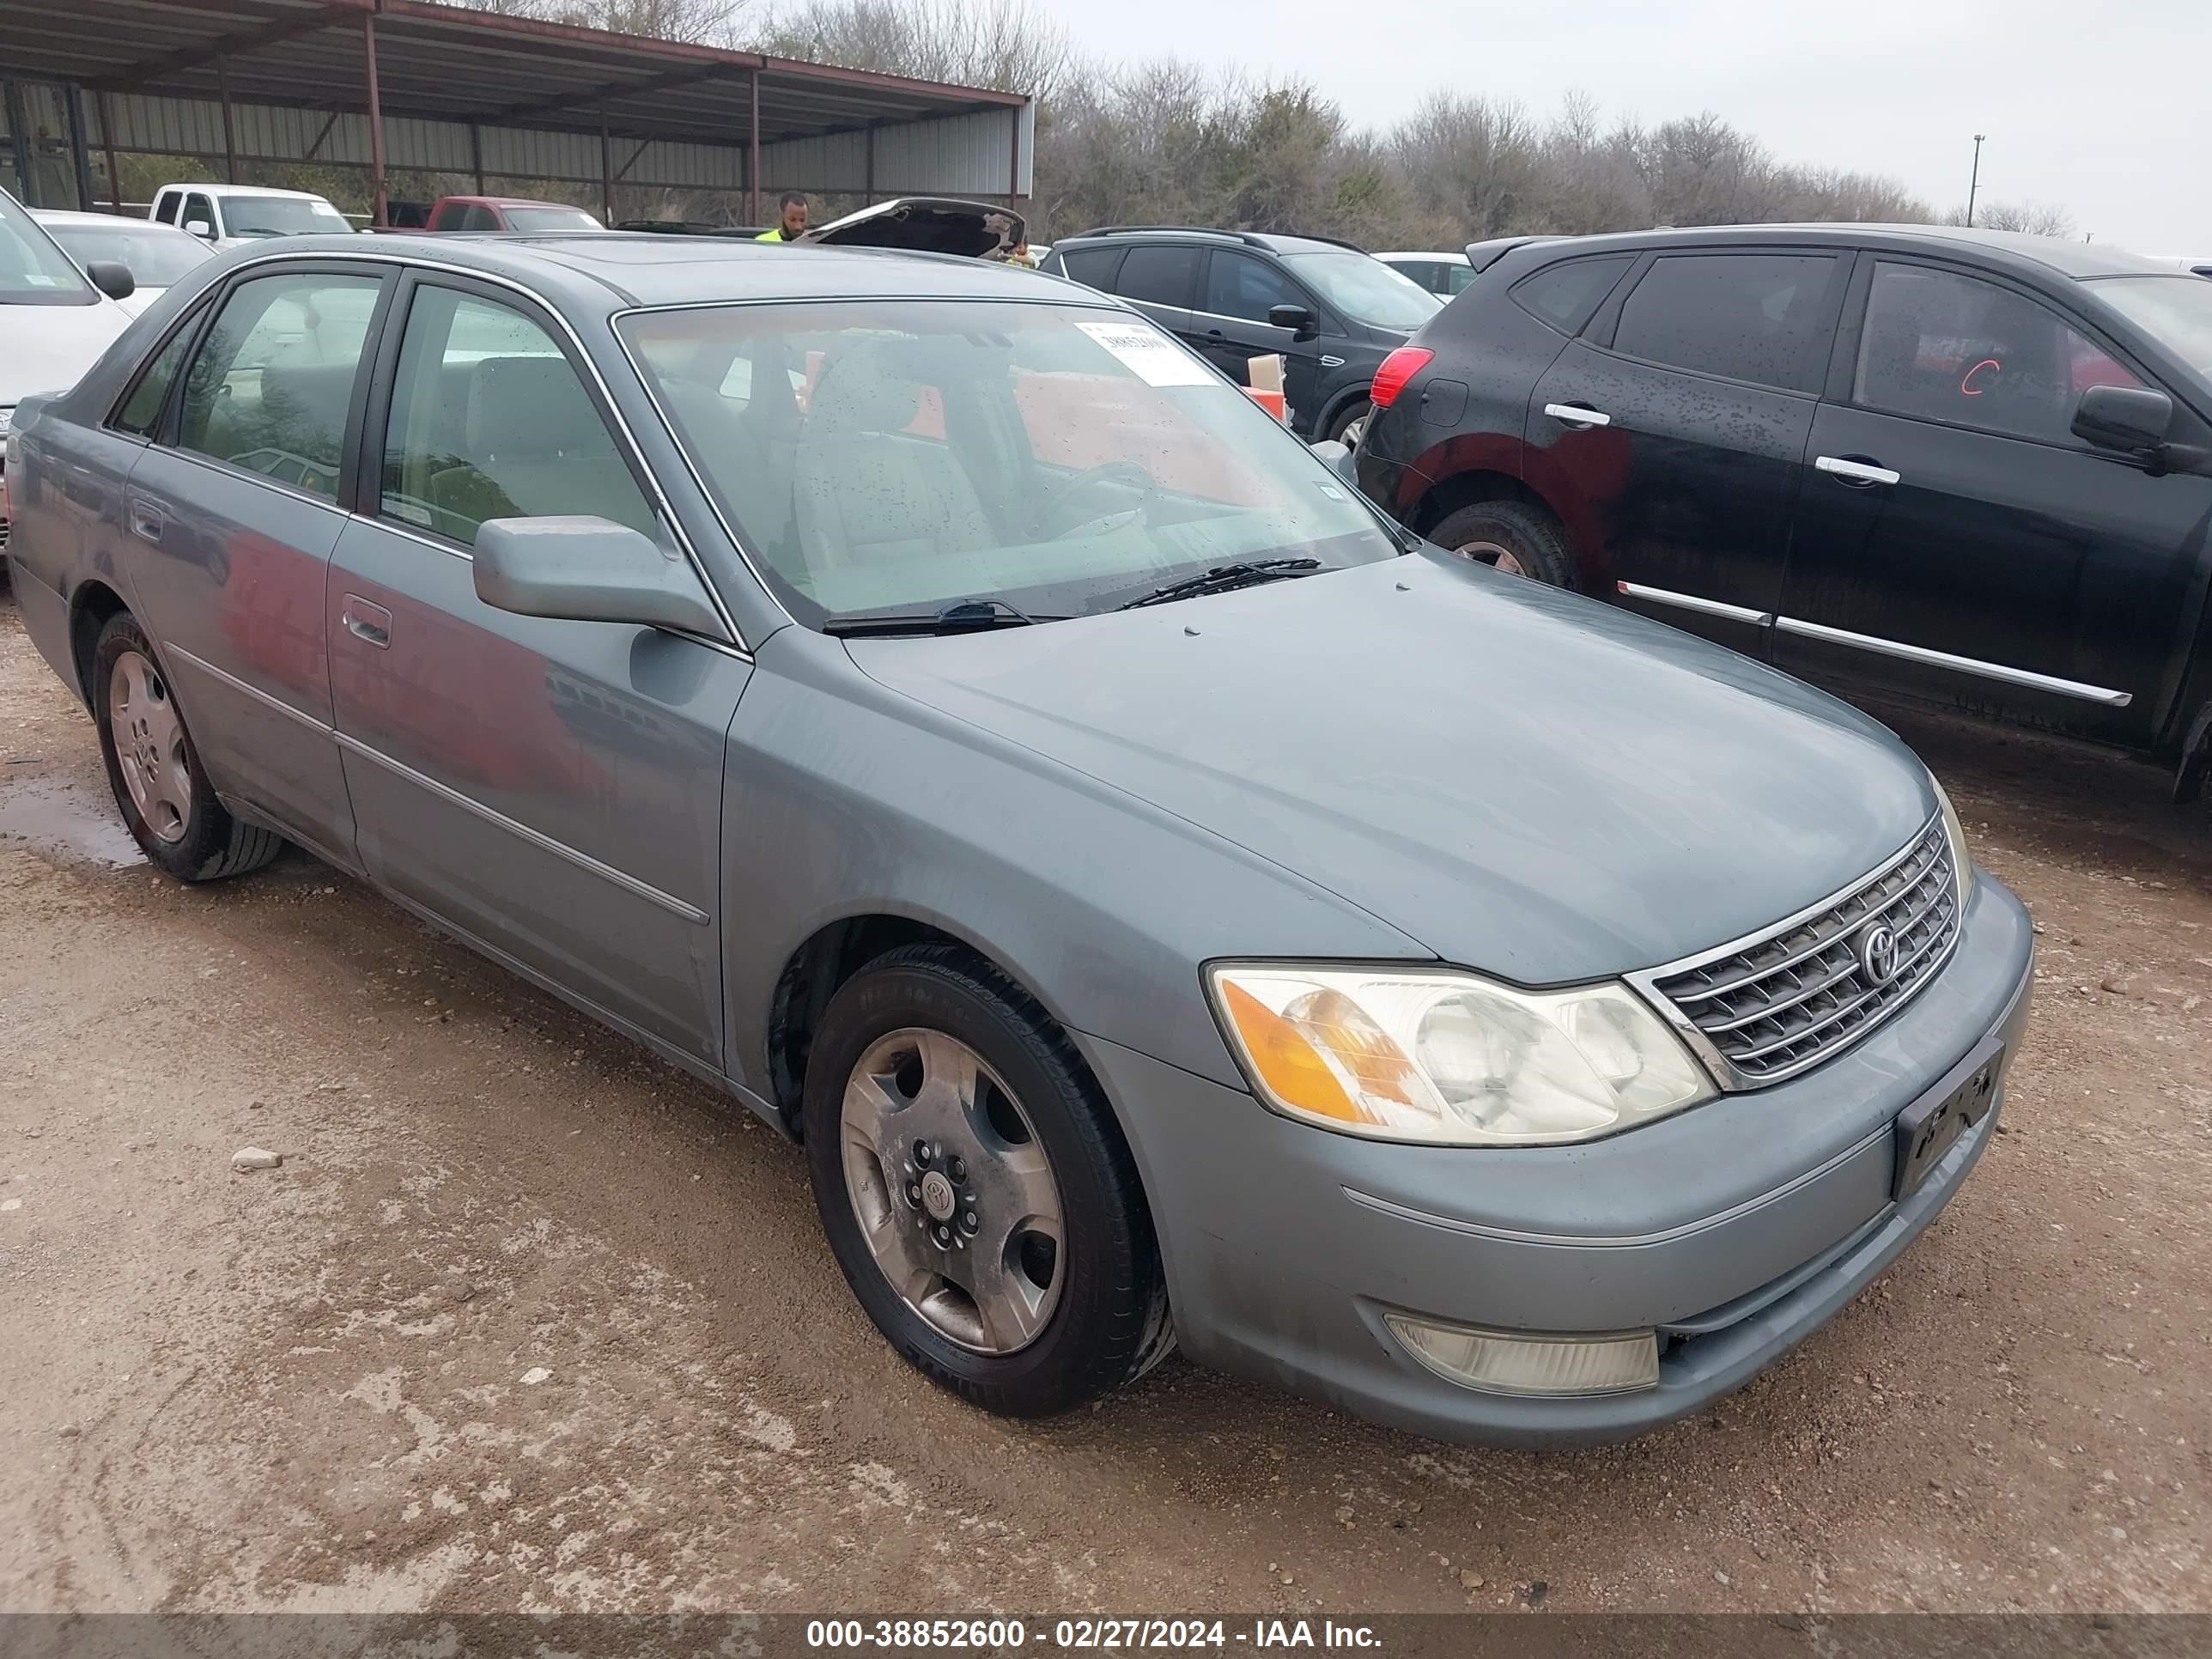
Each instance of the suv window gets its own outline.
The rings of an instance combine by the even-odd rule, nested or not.
[[[2133,374],[2042,304],[2011,289],[1958,273],[1884,261],[1875,264],[1854,379],[1853,401],[1873,408],[2056,444],[2074,444],[2070,422],[2082,391],[2094,385],[2140,386]]]
[[[1272,306],[1291,303],[1314,310],[1312,301],[1275,267],[1249,255],[1218,249],[1212,253],[1202,309],[1217,315],[1265,323]]]
[[[180,221],[185,226],[198,221],[208,226],[212,234],[220,236],[224,228],[217,218],[210,197],[196,193],[185,197]]]
[[[1525,309],[1558,331],[1572,336],[1581,329],[1637,256],[1630,253],[1602,258],[1566,261],[1539,271],[1521,282],[1511,290],[1512,297]]]
[[[387,516],[472,545],[482,523],[495,519],[574,514],[602,517],[653,535],[655,516],[574,367],[544,327],[510,307],[427,284],[418,289],[410,310],[392,391],[380,483],[381,511]]]
[[[144,437],[152,437],[175,380],[206,308],[204,303],[179,325],[142,373],[116,412],[112,423],[117,429]]]
[[[1190,246],[1138,246],[1129,250],[1116,282],[1115,291],[1127,299],[1185,308],[1192,306],[1200,250]]]
[[[161,193],[154,210],[153,219],[159,222],[172,224],[176,222],[179,206],[182,198],[180,193],[166,190]]]
[[[1822,332],[1823,305],[1838,264],[1832,255],[1772,253],[1667,255],[1657,259],[1626,300],[1615,332],[1613,350],[1647,361],[1760,385],[1803,391],[1817,391],[1825,368],[1828,341]]]
[[[1102,291],[1112,292],[1115,270],[1125,250],[1115,246],[1080,248],[1060,254],[1060,264],[1070,278]]]
[[[346,428],[363,345],[381,285],[380,279],[316,272],[271,276],[243,282],[228,296],[187,370],[178,441],[182,447],[331,499],[336,497]]]

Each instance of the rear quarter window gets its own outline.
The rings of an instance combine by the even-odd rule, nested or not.
[[[1089,247],[1064,252],[1059,256],[1065,273],[1071,278],[1103,292],[1113,292],[1115,274],[1125,250],[1115,247]]]
[[[1524,309],[1561,333],[1573,335],[1583,327],[1636,258],[1632,253],[1604,258],[1566,261],[1540,270],[1522,281],[1511,290],[1512,297]],[[1453,293],[1473,283],[1476,274],[1468,267],[1458,267],[1457,274],[1467,278]]]

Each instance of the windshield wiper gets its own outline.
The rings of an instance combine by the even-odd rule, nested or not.
[[[1249,560],[1213,568],[1198,574],[1175,581],[1115,608],[1121,611],[1246,586],[1304,574],[1320,568],[1322,562],[1313,557],[1278,558]]]
[[[1066,620],[1063,617],[1035,617],[1000,599],[958,601],[928,612],[893,613],[874,616],[833,617],[821,624],[821,632],[835,636],[901,634],[946,634],[1004,627],[1033,625],[1040,622]]]

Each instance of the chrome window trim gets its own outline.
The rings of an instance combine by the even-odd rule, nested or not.
[[[1778,615],[1773,623],[1782,632],[2030,689],[2049,692],[2115,708],[2129,708],[2134,699],[2132,693],[1950,653],[1926,647]]]
[[[258,265],[295,261],[357,261],[394,267],[400,271],[432,270],[497,287],[523,296],[555,321],[595,385],[638,476],[643,479],[649,502],[667,524],[704,588],[716,616],[728,631],[728,642],[744,650],[750,647],[637,442],[636,438],[595,358],[575,327],[558,307],[526,284],[500,274],[411,255],[363,252],[307,253],[275,251],[240,261],[228,269],[233,273]]]
[[[1662,964],[1623,974],[1622,978],[1696,1054],[1723,1091],[1740,1092],[1772,1086],[1836,1058],[1856,1044],[1858,1039],[1816,1055],[1793,1071],[1759,1079],[1744,1077],[1675,1002],[1657,988],[1660,981],[1746,952],[1832,911],[1881,880],[1912,857],[1933,831],[1947,837],[1939,808],[1897,852],[1870,871],[1827,896],[1773,923],[1727,942]],[[1963,914],[1942,951],[1920,979],[1882,1016],[1881,1024],[1901,1011],[1935,980],[1965,933]]]

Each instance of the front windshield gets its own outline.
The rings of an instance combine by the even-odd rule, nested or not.
[[[215,252],[197,237],[142,222],[119,220],[111,225],[59,223],[47,227],[56,240],[81,265],[104,260],[123,264],[129,268],[138,288],[144,289],[167,289]]]
[[[1284,256],[1296,273],[1320,291],[1329,302],[1356,320],[1376,326],[1409,331],[1419,328],[1442,307],[1440,300],[1400,271],[1377,259],[1350,249],[1288,253]]]
[[[228,235],[267,237],[351,231],[352,226],[338,211],[320,198],[265,196],[225,196],[222,214]]]
[[[2193,275],[2098,279],[2088,284],[2104,299],[2201,374],[2212,378],[2212,282]]]
[[[516,231],[563,230],[598,230],[605,228],[599,220],[582,210],[568,207],[507,207],[503,211],[509,228]]]
[[[1258,558],[1304,558],[1329,568],[1370,562],[1401,550],[1362,501],[1266,412],[1149,321],[1113,310],[999,301],[854,301],[726,307],[635,314],[622,325],[624,337],[689,454],[787,609],[812,627],[835,617],[928,613],[967,600],[998,600],[1037,617],[1097,614],[1218,565]]]
[[[9,196],[0,191],[0,304],[46,306],[94,304],[98,295],[64,252]]]

